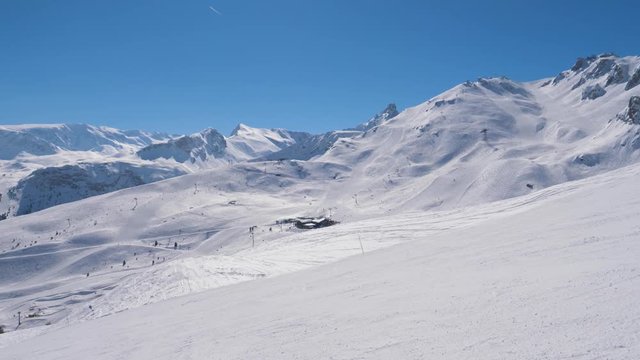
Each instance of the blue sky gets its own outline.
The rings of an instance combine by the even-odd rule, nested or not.
[[[227,134],[239,121],[257,127],[278,127],[316,132],[349,127],[366,120],[390,101],[402,108],[415,105],[463,81],[484,76],[504,75],[517,80],[531,80],[554,75],[572,65],[576,57],[609,51],[624,55],[640,55],[640,1],[544,1],[496,0],[492,1],[344,0],[0,0],[0,124],[76,122],[188,134],[212,126]]]

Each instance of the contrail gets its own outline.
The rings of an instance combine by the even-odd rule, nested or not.
[[[209,9],[216,13],[216,14],[221,15],[223,14],[212,6],[209,6]]]

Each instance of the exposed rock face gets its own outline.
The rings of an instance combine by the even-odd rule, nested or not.
[[[575,162],[586,166],[591,167],[598,165],[600,162],[601,155],[599,154],[581,154],[574,159]]]
[[[571,89],[574,90],[579,87],[585,84],[586,81],[584,77],[581,77],[579,81],[574,84]]]
[[[314,135],[303,141],[298,142],[280,151],[268,155],[263,159],[268,160],[281,160],[285,159],[296,160],[308,160],[314,157],[325,153],[339,140],[343,138],[352,138],[362,134],[362,131],[356,130],[346,130],[342,131],[333,131],[318,135]]]
[[[629,120],[634,124],[640,124],[640,96],[634,96],[630,98],[630,99],[627,111],[627,115]]]
[[[341,139],[353,138],[357,136],[365,134],[370,130],[374,132],[376,127],[397,116],[399,113],[395,104],[391,102],[383,111],[373,117],[368,121],[359,125],[355,128],[344,130],[332,131],[322,134],[309,136],[282,150],[266,156],[264,160],[281,160],[285,159],[300,160],[308,160],[314,157],[326,153],[335,143]]]
[[[383,118],[387,120],[392,118],[398,115],[399,113],[395,104],[394,103],[390,103],[380,115]]]
[[[552,83],[553,85],[557,85],[559,83],[567,77],[567,72],[561,72],[553,79]]]
[[[399,114],[396,106],[394,103],[390,103],[381,113],[377,114],[372,118],[368,121],[356,127],[355,130],[366,131],[375,127],[386,121],[390,120]]]
[[[601,58],[592,69],[585,74],[586,79],[592,79],[599,78],[603,76],[613,72],[614,68],[616,65],[615,60],[611,58]]]
[[[204,160],[210,156],[219,157],[223,155],[226,147],[226,142],[224,136],[220,134],[220,133],[213,129],[207,129],[201,133],[203,137],[199,138],[196,138],[194,142],[196,145],[192,151],[192,157],[195,157]],[[202,142],[198,141],[202,138]]]
[[[640,67],[638,67],[633,74],[630,79],[627,83],[625,87],[625,90],[629,90],[640,84]]]
[[[626,80],[626,75],[624,69],[619,64],[615,64],[612,68],[610,72],[606,82],[605,87],[615,84],[620,84],[625,82]]]
[[[629,75],[628,70],[625,65],[619,63],[620,58],[612,53],[606,53],[595,56],[591,56],[584,58],[578,58],[576,62],[570,70],[561,72],[553,81],[554,86],[565,79],[577,77],[576,75],[581,75],[580,80],[573,85],[572,89],[576,89],[582,85],[588,80],[606,78],[603,85],[605,88],[612,85],[621,84],[627,81]]]
[[[625,122],[636,125],[640,125],[640,96],[632,96],[629,101],[629,103],[627,107],[624,111],[617,115],[618,119]]]
[[[576,62],[570,70],[577,73],[587,68],[596,58],[596,56],[590,56],[586,58],[579,57],[576,61]]]
[[[142,149],[137,152],[139,157],[146,160],[154,160],[160,158],[164,158],[168,159],[172,158],[178,162],[184,162],[189,161],[193,163],[197,160],[205,160],[210,157],[223,157],[226,147],[226,141],[224,137],[214,129],[207,129],[199,133],[189,136],[185,136],[162,143],[153,144]]]
[[[180,170],[154,167],[143,167],[125,163],[108,163],[68,165],[60,167],[52,167],[36,170],[27,177],[19,181],[9,192],[10,198],[19,199],[16,215],[23,215],[42,210],[57,205],[83,199],[89,197],[144,184],[184,174]]]
[[[602,96],[606,94],[606,90],[603,89],[600,85],[596,84],[597,85],[588,86],[583,90],[582,95],[582,100],[593,100]]]

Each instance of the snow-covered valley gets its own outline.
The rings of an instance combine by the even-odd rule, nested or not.
[[[209,358],[387,358],[392,355],[410,359],[430,357],[487,359],[504,358],[591,358],[634,359],[640,350],[640,312],[634,302],[640,296],[639,239],[640,200],[628,194],[636,192],[640,167],[634,166],[586,180],[559,185],[523,197],[448,212],[417,212],[360,221],[265,242],[229,257],[217,256],[178,258],[144,273],[139,280],[125,279],[119,290],[90,303],[97,315],[138,305],[141,295],[150,290],[161,298],[173,290],[184,293],[256,278],[279,276],[222,287],[161,302],[78,323],[61,322],[36,339],[20,339],[36,329],[7,333],[5,341],[22,341],[2,350],[7,359],[35,358],[54,359],[91,357],[97,359],[133,358],[142,359]],[[81,316],[83,320],[95,317],[88,308]],[[81,299],[83,294],[68,293],[68,300]],[[100,276],[90,282],[95,286],[101,284]]]
[[[0,224],[0,319],[0,346],[9,359],[30,358],[317,358],[594,358],[635,359],[640,353],[640,313],[633,305],[640,292],[638,273],[640,200],[636,197],[640,166],[640,57],[621,57],[607,54],[581,59],[554,78],[522,83],[500,77],[466,82],[424,103],[398,112],[393,104],[360,126],[316,135],[279,129],[256,129],[241,124],[227,137],[212,129],[186,136],[132,132],[88,126],[0,126],[2,143],[0,212],[6,214]],[[332,219],[339,224],[309,231],[294,226],[297,218]],[[84,142],[73,141],[69,131],[79,133]]]

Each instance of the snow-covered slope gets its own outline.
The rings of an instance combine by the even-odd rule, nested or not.
[[[118,149],[135,148],[148,145],[155,141],[162,141],[170,137],[166,134],[153,133],[134,130],[126,131],[105,127],[100,127],[83,124],[60,124],[56,125],[0,125],[0,160],[11,160],[24,153],[34,155],[50,155],[62,150],[73,151],[103,151],[107,148]]]
[[[460,85],[422,104],[404,111],[392,119],[356,137],[340,139],[319,161],[342,164],[352,169],[351,193],[363,201],[376,201],[382,206],[396,206],[400,208],[451,208],[522,195],[551,185],[600,173],[637,161],[640,155],[635,145],[639,141],[638,128],[630,119],[636,115],[634,97],[640,95],[640,87],[629,87],[627,80],[640,64],[639,57],[602,56],[593,58],[585,65],[577,65],[557,78],[526,83],[520,83],[504,78],[481,79]],[[595,99],[583,98],[582,93],[588,87],[598,85],[607,91]]]
[[[393,118],[398,115],[396,105],[392,103],[387,106],[383,111],[376,115],[366,122],[359,125],[353,129],[330,131],[322,134],[307,136],[299,140],[287,147],[277,152],[263,156],[263,159],[270,160],[309,160],[313,158],[324,154],[332,148],[336,142],[344,138],[353,138],[361,135],[366,131],[370,130]]]
[[[298,132],[281,129],[265,129],[253,128],[243,124],[239,124],[234,130],[231,135],[227,140],[229,147],[228,152],[235,160],[249,160],[258,159],[280,151],[299,143],[306,141],[313,136],[304,132]]]
[[[139,166],[128,163],[116,162],[114,163],[81,163],[77,165],[67,165],[60,167],[49,167],[36,170],[25,178],[20,180],[17,185],[8,192],[9,199],[13,199],[17,201],[16,215],[24,215],[57,205],[83,199],[89,197],[144,184],[184,174],[181,170],[170,168],[164,168],[157,166]]]
[[[176,136],[138,131],[128,131],[88,125],[16,125],[0,127],[0,140],[4,140],[0,155],[0,168],[4,175],[0,182],[0,216],[21,215],[71,201],[119,189],[142,184],[139,174],[154,173],[151,177],[142,177],[154,181],[200,170],[220,167],[233,163],[263,159],[307,159],[325,153],[340,137],[352,137],[358,135],[362,129],[368,129],[398,114],[394,104],[390,104],[383,112],[359,127],[358,131],[338,131],[317,135],[280,129],[261,129],[239,124],[228,138],[211,128],[186,136]],[[73,192],[73,196],[61,195],[70,192],[56,187],[69,188],[70,181],[59,182],[60,179],[70,179],[69,172],[82,173],[83,184],[91,184]],[[34,183],[34,179],[43,186],[31,186],[28,192],[23,189],[27,182]],[[127,167],[126,171],[111,171],[117,168]],[[21,198],[26,192],[29,196]]]
[[[252,160],[280,150],[307,138],[309,134],[278,129],[256,129],[240,124],[230,137],[226,138],[215,130],[210,128],[189,136],[169,136],[138,131],[123,131],[115,129],[85,125],[32,125],[0,127],[0,136],[7,140],[4,155],[6,159],[0,161],[2,176],[0,180],[0,216],[4,218],[8,216],[21,215],[71,201],[204,169],[215,168],[233,163]]]
[[[135,151],[154,142],[170,139],[170,135],[132,130],[124,130],[80,124],[61,124],[57,125],[0,125],[0,216],[11,216],[25,213],[24,209],[37,209],[43,206],[51,206],[68,201],[75,200],[113,188],[113,181],[109,184],[100,182],[109,172],[113,176],[119,173],[115,168],[146,169],[137,173],[152,172],[159,176],[152,177],[157,180],[185,172],[179,169],[168,169],[163,165],[158,165],[156,170],[154,164],[142,161],[135,156]],[[72,174],[81,176],[93,189],[84,188],[79,184],[69,193],[70,197],[61,195],[58,186],[73,185],[74,179],[68,176]],[[34,178],[40,185],[49,184],[44,187],[31,187],[28,192],[30,199],[40,198],[39,203],[31,205],[20,199],[24,185],[28,182],[35,185]],[[125,184],[133,185],[140,182],[121,179],[116,181],[120,183],[119,188]]]
[[[416,239],[423,241],[418,253],[426,259],[442,260],[433,264],[402,255],[409,245],[380,252],[391,258],[386,262],[371,254],[371,264],[353,261],[354,282],[388,289],[383,282],[369,283],[364,276],[376,264],[408,274],[424,266],[441,275],[460,268],[468,277],[483,269],[474,266],[476,257],[499,270],[483,272],[478,287],[449,287],[428,276],[446,296],[432,303],[426,291],[397,288],[399,292],[449,310],[443,315],[416,318],[425,321],[469,318],[483,334],[490,330],[476,303],[464,297],[478,298],[484,288],[519,301],[499,303],[508,308],[506,321],[522,307],[553,308],[568,298],[591,302],[601,313],[608,311],[587,295],[600,288],[585,279],[595,277],[614,284],[619,264],[627,266],[638,249],[626,242],[637,233],[632,221],[638,211],[634,197],[640,152],[640,87],[636,83],[640,57],[618,57],[608,54],[578,60],[574,66],[556,77],[525,83],[503,78],[483,78],[460,85],[424,103],[395,114],[394,107],[356,129],[313,136],[277,130],[252,129],[242,125],[228,138],[209,130],[214,142],[201,135],[163,142],[150,148],[171,155],[145,160],[134,154],[116,155],[131,162],[187,171],[187,175],[89,198],[1,222],[0,285],[0,324],[11,324],[18,310],[31,315],[18,330],[0,337],[0,343],[9,343],[42,331],[131,309],[177,296],[243,281],[279,275],[338,260],[344,257]],[[565,279],[578,283],[559,295],[536,282],[535,274],[524,271],[517,277],[504,276],[515,268],[504,260],[510,253],[535,268],[567,271]],[[392,301],[388,294],[348,288],[349,279],[336,276],[321,277],[337,287],[314,283],[316,296],[338,302],[343,292]],[[582,345],[605,357],[614,357],[604,343],[613,343],[618,333],[611,331],[604,341],[589,341],[590,332],[575,338],[569,354],[554,345],[539,348],[560,356],[573,356]],[[593,242],[610,245],[611,261],[596,263],[602,268],[582,267],[597,260],[589,247],[582,248],[585,261],[572,252],[591,231],[613,242]],[[341,225],[305,232],[282,220],[302,216],[332,217]],[[603,327],[604,320],[568,312],[553,319],[568,331],[577,331],[573,319]],[[261,281],[231,288],[247,289],[229,297],[272,296]],[[539,358],[538,343],[526,342],[524,347],[503,346],[521,357]],[[459,337],[478,340],[468,346],[481,352],[492,342],[461,332]],[[224,357],[243,357],[233,339],[226,339]],[[239,333],[257,337],[268,329],[238,324]],[[385,343],[372,341],[372,357],[385,357]],[[585,273],[585,278],[558,265],[565,258]],[[404,283],[393,271],[386,277],[376,270],[379,280]],[[462,310],[458,318],[442,301],[449,298]],[[367,357],[363,348],[339,354],[345,357]],[[305,325],[319,333],[323,329],[309,322],[323,314],[313,312]],[[506,229],[508,234],[525,234],[526,242],[519,242],[499,232]],[[293,276],[301,287],[305,276],[322,276],[316,271]],[[448,329],[441,326],[431,334],[436,340],[445,337]],[[380,319],[380,330],[395,325],[392,317]],[[378,326],[363,312],[359,326]],[[196,296],[198,306],[222,306]],[[297,317],[282,307],[275,311],[290,320]],[[454,350],[443,352],[453,359],[466,356]],[[606,318],[622,326],[623,320],[608,312]],[[273,279],[274,286],[285,292],[286,282]],[[636,285],[634,276],[625,273],[624,283]],[[107,319],[98,322],[116,330],[117,324]],[[163,304],[141,312],[167,311]],[[267,346],[261,358],[277,357]],[[229,305],[229,320],[241,310]],[[418,343],[408,323],[400,324]],[[178,358],[179,351],[170,346],[166,352]],[[627,340],[620,345],[637,355]],[[556,257],[549,264],[538,253]],[[421,346],[416,357],[432,352]],[[399,341],[403,356],[410,345]],[[591,217],[597,226],[582,226]],[[530,338],[511,337],[514,344]],[[52,342],[45,341],[42,349],[55,347]],[[555,339],[558,334],[550,331],[545,339]],[[281,344],[288,349],[304,351],[290,344]],[[22,163],[11,162],[6,164],[19,169]],[[431,238],[442,240],[432,248]],[[218,331],[199,323],[207,332]],[[628,254],[617,255],[627,245]],[[519,280],[532,286],[519,287]],[[169,316],[167,323],[179,324]],[[308,312],[307,305],[295,305]],[[261,317],[267,323],[277,320]]]
[[[139,150],[137,153],[139,157],[145,160],[155,160],[161,158],[168,159],[172,159],[180,163],[189,161],[191,163],[198,161],[203,162],[213,158],[219,158],[223,156],[227,145],[224,136],[214,129],[210,128],[202,131],[202,132],[169,140],[165,142],[153,144]]]
[[[361,131],[355,130],[337,130],[317,135],[313,135],[301,141],[279,151],[262,157],[266,160],[309,160],[325,153],[341,138],[350,138],[361,135]]]
[[[225,137],[215,130],[210,128],[198,133],[150,145],[138,151],[138,157],[147,160],[155,160],[161,158],[174,160],[179,163],[189,162],[197,168],[209,168],[216,165],[257,159],[287,148],[299,142],[307,140],[312,135],[301,132],[294,132],[281,129],[265,129],[253,128],[240,123],[234,130],[230,137]]]
[[[363,131],[367,131],[372,129],[393,118],[399,114],[399,113],[395,104],[391,103],[380,113],[376,115],[366,122],[359,125],[354,129],[356,130]]]
[[[307,233],[297,240],[272,240],[244,252],[233,267],[225,256],[184,259],[183,264],[209,263],[208,277],[258,277],[287,268],[300,269],[330,260],[338,254],[353,256],[343,261],[282,276],[223,287],[68,326],[52,326],[52,332],[2,349],[4,359],[81,359],[89,354],[96,359],[256,358],[265,359],[298,358],[355,358],[384,359],[394,357],[409,359],[583,358],[634,359],[640,354],[640,311],[635,302],[640,294],[640,279],[637,259],[640,254],[640,235],[636,220],[640,214],[639,199],[629,195],[636,192],[640,169],[637,165],[579,182],[563,184],[520,198],[449,212],[420,212],[363,221]],[[198,273],[181,272],[169,263],[156,267],[166,281],[199,286]],[[150,284],[140,281],[127,281],[134,292],[142,292]],[[380,241],[403,244],[376,251]],[[105,304],[98,302],[86,313],[99,312]]]

